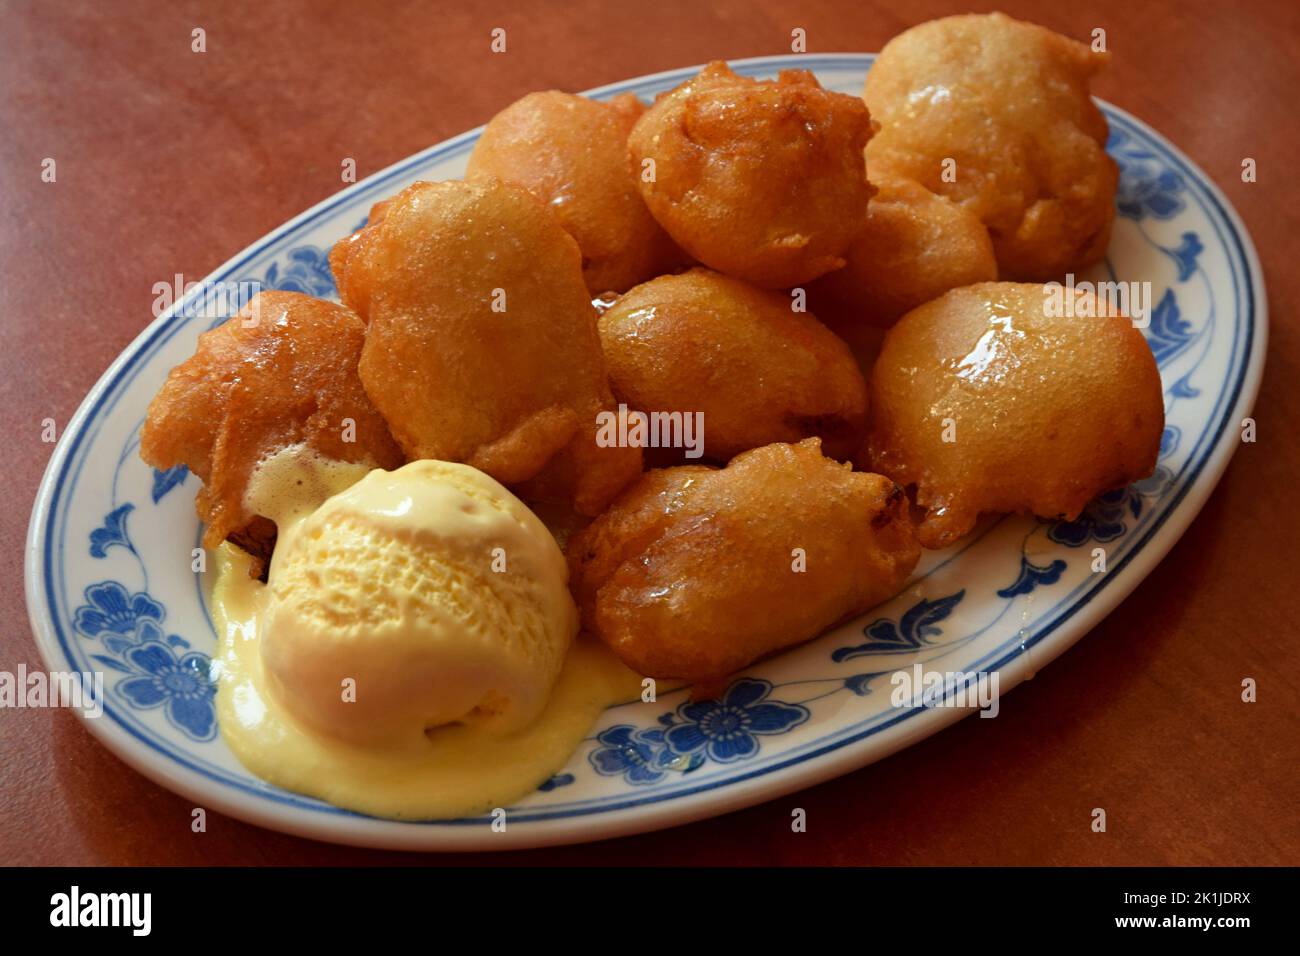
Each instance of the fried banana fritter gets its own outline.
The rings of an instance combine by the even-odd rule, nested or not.
[[[863,226],[869,192],[862,150],[871,134],[871,118],[859,98],[824,90],[809,71],[782,71],[776,80],[759,81],[735,75],[723,61],[711,63],[699,75],[661,97],[637,122],[628,139],[629,156],[643,196],[653,215],[681,247],[707,266],[767,288],[786,288],[806,282],[844,265],[843,253]]]
[[[203,546],[213,549],[229,536],[262,559],[269,555],[275,526],[249,510],[244,499],[249,479],[257,464],[282,448],[303,443],[327,458],[393,469],[405,460],[386,423],[364,391],[357,370],[364,337],[363,322],[347,308],[297,293],[267,290],[254,298],[239,314],[200,336],[194,356],[173,369],[149,407],[141,438],[141,454],[146,463],[160,470],[184,464],[204,482],[195,502],[199,517],[207,524]]]
[[[1081,294],[1068,315],[1054,315],[1048,288],[1038,284],[984,283],[954,290],[906,315],[887,335],[871,381],[871,425],[865,457],[869,466],[903,485],[916,485],[916,502],[929,512],[917,530],[924,547],[941,548],[970,531],[981,513],[1030,513],[1041,517],[1074,519],[1096,495],[1149,476],[1155,468],[1164,422],[1162,388],[1156,362],[1144,338],[1129,319],[1090,294]]]
[[[613,400],[577,244],[545,206],[526,191],[494,180],[479,182],[415,183],[386,204],[367,227],[334,247],[330,260],[343,299],[368,323],[360,363],[361,382],[409,458],[465,462],[516,488],[524,498],[566,498],[583,514],[597,514],[641,469],[640,449],[597,445],[598,413],[612,409]]]
[[[1118,168],[1105,152],[1108,125],[1089,94],[1089,83],[1109,57],[1045,28],[996,13],[946,17],[911,28],[888,42],[868,74],[863,97],[881,128],[866,149],[872,170],[879,164],[971,209],[989,229],[1002,278],[1042,281],[1061,278],[1099,259],[1105,253],[1113,220]]]
[[[808,298],[813,311],[836,331],[845,326],[867,324],[887,328],[907,312],[956,287],[996,279],[999,271],[987,230],[972,210],[934,193],[914,181],[885,175],[878,176],[872,169],[877,191],[868,205],[865,228],[847,249],[845,267],[827,275],[808,286]]]
[[[490,177],[524,188],[548,205],[577,242],[582,255],[583,276],[593,296],[609,291],[619,292],[681,264],[686,257],[653,218],[645,204],[627,162],[627,137],[645,107],[633,94],[624,94],[607,103],[557,91],[530,93],[501,111],[488,123],[469,158],[466,179],[472,183]]]
[[[816,438],[793,444],[774,444],[740,454],[724,470],[690,465],[646,472],[607,512],[568,542],[571,584],[586,628],[608,644],[628,666],[647,676],[713,683],[769,653],[810,639],[837,622],[866,610],[899,591],[919,558],[905,496],[893,482],[879,475],[856,472],[823,456]]]
[[[812,436],[822,437],[827,455],[846,461],[859,447],[866,417],[866,383],[848,347],[809,313],[793,311],[791,296],[759,289],[741,281],[699,267],[680,275],[656,278],[629,291],[600,317],[599,327],[615,396],[632,408],[646,412],[702,413],[705,456],[724,461],[743,451],[776,442],[793,442]]]

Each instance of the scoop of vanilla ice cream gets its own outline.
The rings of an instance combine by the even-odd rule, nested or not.
[[[505,734],[530,724],[542,711],[577,628],[577,614],[567,588],[567,568],[561,551],[545,525],[503,486],[482,472],[462,464],[422,460],[392,472],[374,471],[282,532],[270,569],[261,626],[261,655],[271,689],[286,711],[321,733],[367,746],[407,743],[433,727],[459,722],[480,724],[488,731]]]

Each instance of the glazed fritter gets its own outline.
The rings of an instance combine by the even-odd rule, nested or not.
[[[491,177],[525,189],[550,206],[582,252],[583,275],[590,293],[619,292],[679,265],[685,257],[648,211],[626,160],[627,134],[646,108],[633,94],[624,94],[607,103],[557,91],[530,93],[501,111],[488,123],[469,158],[466,179],[472,183]]]
[[[364,337],[364,324],[347,308],[297,293],[266,290],[254,298],[238,315],[200,336],[194,356],[173,369],[149,407],[141,438],[141,454],[146,463],[161,470],[184,464],[204,482],[196,501],[198,515],[206,524],[203,546],[213,549],[229,536],[260,558],[268,557],[275,527],[249,510],[244,499],[250,477],[257,464],[283,448],[302,443],[328,458],[390,469],[405,461],[385,422],[364,391],[357,370]]]
[[[881,127],[866,151],[872,169],[879,163],[968,208],[988,227],[1003,279],[1046,281],[1079,271],[1105,254],[1112,223],[1119,169],[1104,151],[1108,125],[1089,95],[1089,81],[1106,63],[1108,55],[1042,27],[997,14],[943,17],[908,30],[888,42],[868,74],[863,97]]]
[[[907,312],[955,287],[997,279],[997,264],[987,230],[972,211],[910,180],[877,174],[873,165],[873,178],[877,191],[868,205],[865,227],[845,253],[846,265],[809,285],[808,296],[812,310],[838,332],[842,327],[864,323],[887,328]]]
[[[821,455],[817,438],[794,444],[774,444],[740,454],[724,470],[690,465],[648,472],[603,515],[568,543],[571,585],[586,628],[610,646],[629,667],[644,675],[712,684],[767,654],[808,640],[839,621],[863,612],[899,591],[919,558],[904,493],[886,477],[856,472]]]
[[[761,81],[735,75],[724,62],[712,62],[699,75],[663,96],[637,121],[627,141],[632,167],[649,210],[679,245],[706,266],[768,288],[788,288],[811,280],[844,265],[844,251],[863,226],[869,192],[862,150],[871,134],[871,119],[861,99],[824,90],[809,71],[782,71],[777,79]]]
[[[1029,513],[1045,518],[1075,518],[1096,495],[1149,476],[1155,468],[1164,422],[1162,389],[1156,362],[1144,338],[1129,319],[1094,296],[1082,293],[1067,314],[1055,314],[1047,287],[1035,284],[985,283],[957,289],[906,315],[887,335],[871,381],[871,423],[866,459],[870,467],[902,485],[916,485],[916,502],[928,512],[917,533],[924,547],[943,548],[972,529],[980,513]]]
[[[515,488],[523,497],[566,498],[583,514],[597,514],[641,469],[640,449],[597,445],[598,413],[613,406],[593,308],[582,275],[579,248],[545,205],[524,190],[493,180],[478,182],[415,183],[389,202],[366,228],[335,246],[330,257],[342,298],[368,323],[360,363],[360,379],[408,458],[464,462]]]
[[[674,276],[664,276],[638,286],[620,298],[600,317],[599,328],[615,396],[634,410],[703,413],[704,456],[723,461],[743,451],[776,442],[795,442],[808,437],[821,436],[827,455],[846,461],[859,447],[866,416],[866,383],[848,347],[808,312],[794,312],[790,295],[758,289],[740,280],[699,268]]]

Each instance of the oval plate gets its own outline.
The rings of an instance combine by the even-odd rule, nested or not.
[[[216,726],[210,685],[198,675],[217,644],[205,607],[205,583],[189,564],[201,532],[192,504],[198,481],[181,469],[156,473],[138,458],[139,432],[148,403],[172,367],[191,355],[198,335],[211,323],[182,302],[151,324],[109,368],[71,421],[48,467],[33,510],[26,556],[26,592],[37,643],[50,671],[103,672],[106,691],[103,717],[85,719],[91,732],[137,771],[201,805],[267,827],[328,841],[411,850],[499,849],[587,841],[675,825],[754,804],[858,768],[938,731],[971,710],[892,702],[891,674],[914,666],[950,675],[944,693],[972,689],[975,672],[997,672],[1002,694],[1056,657],[1120,602],[1166,554],[1202,506],[1228,463],[1259,386],[1267,331],[1265,294],[1254,248],[1236,213],[1206,176],[1163,138],[1127,113],[1102,103],[1112,131],[1108,149],[1122,167],[1116,225],[1106,262],[1078,279],[1150,282],[1152,313],[1146,333],[1162,372],[1167,422],[1155,476],[1097,501],[1075,522],[992,519],[950,551],[927,553],[905,591],[860,619],[749,670],[717,701],[690,704],[683,691],[609,709],[560,773],[508,811],[506,830],[494,832],[487,818],[403,823],[369,818],[267,785],[246,771],[226,748]],[[459,178],[479,133],[477,129],[415,155],[326,200],[247,249],[208,278],[335,297],[325,252],[364,221],[370,205],[415,181]],[[740,74],[769,76],[784,68],[812,68],[826,87],[858,96],[872,55],[807,55],[738,60]],[[588,94],[602,100],[629,91],[648,99],[695,74],[695,66],[607,86]],[[1107,570],[1092,570],[1100,547]]]

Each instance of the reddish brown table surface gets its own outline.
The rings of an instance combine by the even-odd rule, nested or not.
[[[1105,622],[1003,703],[999,720],[970,720],[884,761],[797,795],[672,831],[575,847],[453,858],[346,849],[284,836],[212,814],[204,834],[190,832],[191,804],[138,776],[92,739],[70,712],[0,710],[0,864],[292,864],[434,862],[710,864],[1300,864],[1296,785],[1300,511],[1294,502],[1300,474],[1300,341],[1292,305],[1300,293],[1297,188],[1300,5],[1277,2],[1148,4],[1122,0],[1037,5],[1016,0],[1000,7],[1080,38],[1104,26],[1115,58],[1094,91],[1149,122],[1175,142],[1222,187],[1251,230],[1264,267],[1273,320],[1255,444],[1243,445],[1202,513],[1169,556]],[[524,92],[551,87],[574,91],[699,61],[788,52],[791,29],[805,28],[810,51],[873,51],[910,24],[975,7],[931,0],[830,2],[658,0],[644,3],[158,3],[3,3],[0,16],[0,444],[0,670],[42,666],[28,626],[22,587],[24,538],[30,505],[52,448],[39,440],[44,417],[65,425],[90,386],[151,318],[152,286],[179,273],[196,280],[275,226],[341,188],[340,159],[354,156],[362,176],[484,121]],[[489,31],[507,28],[508,53],[490,54]],[[1255,157],[1260,181],[1242,184],[1240,161]],[[791,807],[807,810],[807,833],[791,833]],[[1258,681],[1258,703],[1239,700],[1244,676]],[[1107,809],[1108,832],[1091,832],[1091,808]],[[41,182],[42,158],[57,158],[57,183]],[[206,29],[207,54],[190,52],[193,28]]]

